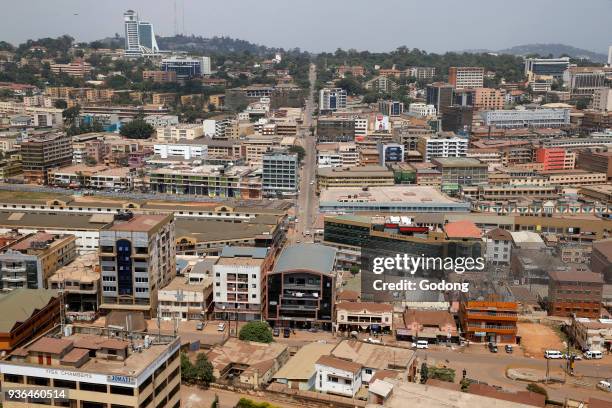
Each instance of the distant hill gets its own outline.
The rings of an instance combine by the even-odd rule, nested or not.
[[[503,53],[521,56],[532,54],[537,54],[544,57],[550,55],[557,57],[564,55],[579,59],[587,59],[593,62],[601,63],[605,63],[607,59],[607,55],[599,53],[562,44],[529,44],[527,45],[521,45],[496,51],[498,53]]]
[[[226,37],[222,37],[204,38],[200,36],[190,36],[178,35],[170,37],[157,37],[157,41],[160,49],[172,51],[182,51],[206,54],[223,54],[247,52],[253,55],[262,56],[270,55],[283,49],[272,48],[252,43],[248,41]]]

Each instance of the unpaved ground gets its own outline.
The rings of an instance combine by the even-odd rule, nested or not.
[[[518,322],[518,335],[521,336],[521,346],[523,349],[526,356],[543,357],[544,351],[548,349],[564,351],[565,346],[555,331],[550,327],[546,325],[537,323],[528,323]]]

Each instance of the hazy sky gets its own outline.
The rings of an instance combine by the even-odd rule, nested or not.
[[[496,49],[531,43],[561,43],[604,53],[612,42],[612,0],[380,0],[176,0],[179,32],[204,36],[225,35],[269,46],[289,48],[297,47],[311,51],[334,50],[339,47],[385,51],[404,45],[432,52],[481,48]],[[81,41],[89,41],[118,33],[123,34],[122,13],[129,8],[136,10],[142,19],[152,21],[158,35],[170,35],[174,33],[174,0],[0,0],[2,11],[0,18],[0,40],[18,43],[30,38],[69,34]]]

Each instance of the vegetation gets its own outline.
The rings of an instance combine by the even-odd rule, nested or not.
[[[427,364],[424,362],[423,362],[420,369],[420,380],[421,384],[425,384],[427,381],[429,373],[428,374],[428,370],[429,372]]]
[[[144,119],[138,117],[123,125],[120,130],[120,134],[126,138],[135,139],[146,139],[150,137],[154,131],[154,127],[145,122]]]
[[[299,163],[300,161],[301,163],[306,154],[305,150],[302,146],[296,145],[289,147],[288,151],[291,153],[293,153],[297,154]]]
[[[216,393],[213,402],[211,404],[211,408],[219,408],[219,399],[217,394]]]
[[[545,396],[546,399],[548,399],[548,394],[546,389],[540,385],[535,383],[529,383],[526,388],[528,391],[540,394]]]
[[[192,363],[187,354],[183,353],[181,355],[181,380],[187,383],[200,383],[206,386],[215,381],[213,371],[213,367],[204,353],[200,353],[197,355],[195,364]]]
[[[360,272],[360,268],[357,266],[352,266],[350,269],[350,273],[354,276],[358,274]]]
[[[248,341],[252,341],[262,343],[271,343],[273,339],[272,333],[269,326],[266,322],[258,321],[250,321],[240,329],[239,336],[240,340]]]
[[[258,403],[246,398],[241,398],[237,404],[236,404],[235,408],[279,408],[267,402],[264,402]]]
[[[449,382],[454,382],[455,374],[455,370],[448,368],[442,368],[431,366],[427,369],[428,378],[435,379],[442,381]]]

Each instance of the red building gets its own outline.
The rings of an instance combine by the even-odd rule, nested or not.
[[[575,160],[575,156],[573,153],[569,152],[562,148],[538,148],[536,151],[536,162],[544,165],[543,171],[554,170],[568,170],[574,168]]]

